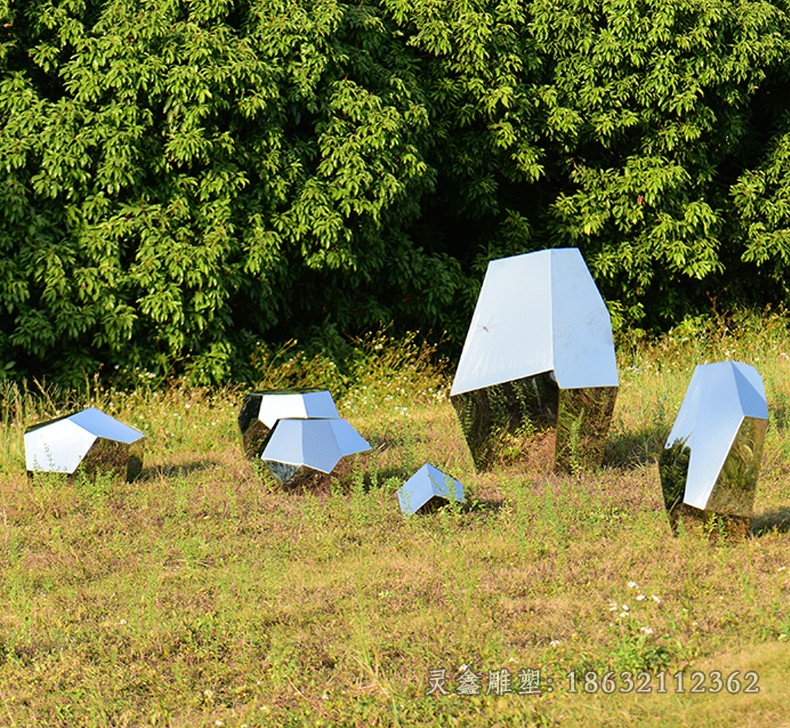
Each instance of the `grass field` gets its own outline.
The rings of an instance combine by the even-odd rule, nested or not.
[[[394,726],[629,725],[790,726],[790,612],[790,336],[783,316],[743,316],[738,319],[688,322],[657,342],[620,344],[621,385],[603,469],[563,477],[547,471],[550,444],[545,434],[508,441],[494,469],[476,474],[448,397],[452,370],[414,340],[367,339],[353,368],[342,373],[322,358],[262,359],[257,387],[315,384],[333,389],[341,412],[374,447],[324,484],[286,492],[267,474],[243,458],[236,419],[245,388],[210,391],[146,385],[125,394],[90,385],[81,395],[31,393],[9,384],[3,389],[0,476],[0,725],[15,726],[298,726],[305,725]],[[693,528],[672,537],[664,510],[656,462],[696,363],[732,358],[755,365],[764,377],[771,415],[750,538],[718,541]],[[25,426],[92,403],[147,434],[144,474],[131,484],[108,477],[25,477],[23,437]],[[426,460],[463,481],[468,503],[404,520],[394,492]]]

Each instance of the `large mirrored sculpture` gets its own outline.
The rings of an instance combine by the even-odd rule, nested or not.
[[[279,419],[305,419],[309,418],[332,419],[339,419],[339,415],[330,392],[325,390],[275,390],[264,392],[252,392],[246,395],[238,417],[239,425],[242,435],[245,454],[249,459],[260,455],[272,429]]]
[[[752,366],[738,362],[727,361],[697,366],[674,424],[658,462],[665,504],[674,530],[680,514],[695,515],[704,520],[710,513],[740,522],[741,531],[747,529],[751,517],[768,418],[768,409],[761,375]]]
[[[496,260],[489,264],[452,386],[451,397],[478,470],[486,468],[497,455],[498,441],[504,433],[556,425],[555,467],[566,470],[600,465],[617,393],[618,377],[610,318],[604,302],[577,248],[548,250]]]
[[[317,473],[330,474],[343,457],[371,449],[369,445],[347,421],[339,419],[281,419],[275,424],[260,456],[267,467],[282,485],[292,485],[304,477]]]
[[[403,515],[411,515],[418,512],[425,512],[452,501],[464,502],[463,485],[456,479],[430,464],[426,463],[396,492]]]
[[[27,472],[57,472],[73,474],[79,469],[88,472],[99,472],[112,471],[122,475],[131,481],[142,471],[143,433],[124,424],[95,408],[89,408],[84,411],[39,424],[27,430],[24,436]]]

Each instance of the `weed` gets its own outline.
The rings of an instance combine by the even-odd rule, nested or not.
[[[552,442],[528,428],[515,434],[510,453],[487,472],[476,473],[450,401],[446,365],[414,336],[396,342],[384,331],[328,355],[295,346],[259,352],[256,386],[329,386],[341,411],[374,447],[319,487],[283,490],[258,463],[243,459],[236,419],[245,388],[195,389],[174,383],[158,388],[143,378],[139,390],[118,392],[91,381],[80,392],[2,383],[0,471],[0,686],[6,723],[21,725],[460,725],[526,725],[633,723],[714,724],[720,712],[729,724],[780,724],[788,698],[787,537],[787,427],[769,427],[755,506],[758,536],[712,547],[706,534],[681,525],[675,538],[668,527],[656,460],[697,361],[728,356],[759,362],[772,412],[790,402],[790,339],[785,321],[773,313],[764,318],[733,317],[722,326],[696,319],[661,340],[633,339],[624,370],[606,467],[563,477],[551,472]],[[143,476],[131,485],[107,474],[24,475],[24,427],[91,403],[147,433]],[[488,673],[505,669],[563,676],[570,671],[759,670],[761,692],[742,702],[729,695],[575,695],[560,689],[541,695],[485,695]],[[404,520],[394,492],[426,460],[464,482],[468,503]],[[482,695],[425,696],[429,671],[444,667],[454,680],[463,664],[482,676]]]

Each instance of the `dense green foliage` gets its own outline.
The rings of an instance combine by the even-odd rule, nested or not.
[[[560,245],[581,248],[619,324],[660,325],[715,302],[775,303],[790,298],[784,275],[790,262],[790,98],[785,90],[790,69],[790,23],[785,3],[739,0],[380,0],[371,3],[312,0],[0,0],[0,374],[67,377],[114,368],[184,373],[206,381],[246,374],[257,341],[357,332],[384,322],[462,338],[484,265],[492,257]]]

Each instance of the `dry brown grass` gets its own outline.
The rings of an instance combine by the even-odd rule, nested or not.
[[[143,477],[130,485],[110,478],[25,477],[21,438],[24,425],[54,414],[54,403],[21,396],[3,431],[0,482],[0,696],[0,724],[15,725],[516,725],[786,725],[790,580],[788,558],[790,445],[784,409],[790,401],[789,336],[771,319],[743,330],[708,336],[707,349],[700,349],[700,335],[641,348],[622,364],[623,380],[603,469],[574,476],[558,475],[546,466],[554,449],[550,433],[515,442],[493,470],[476,474],[446,394],[447,378],[424,358],[380,357],[339,403],[341,411],[375,448],[317,486],[286,491],[243,458],[235,419],[243,391],[93,392],[85,399],[149,434]],[[726,350],[763,371],[772,415],[750,537],[713,544],[706,533],[684,528],[674,538],[663,508],[656,459],[700,352],[716,357]],[[585,694],[584,674],[676,672],[759,672],[759,694],[654,693]],[[467,505],[405,520],[400,514],[394,491],[427,460],[459,478],[466,485]],[[506,668],[512,672],[539,667],[544,683],[543,695],[486,695],[489,673]],[[462,664],[481,675],[482,695],[453,694]],[[430,669],[445,668],[449,696],[426,696]],[[569,670],[580,680],[576,695],[569,689]]]

